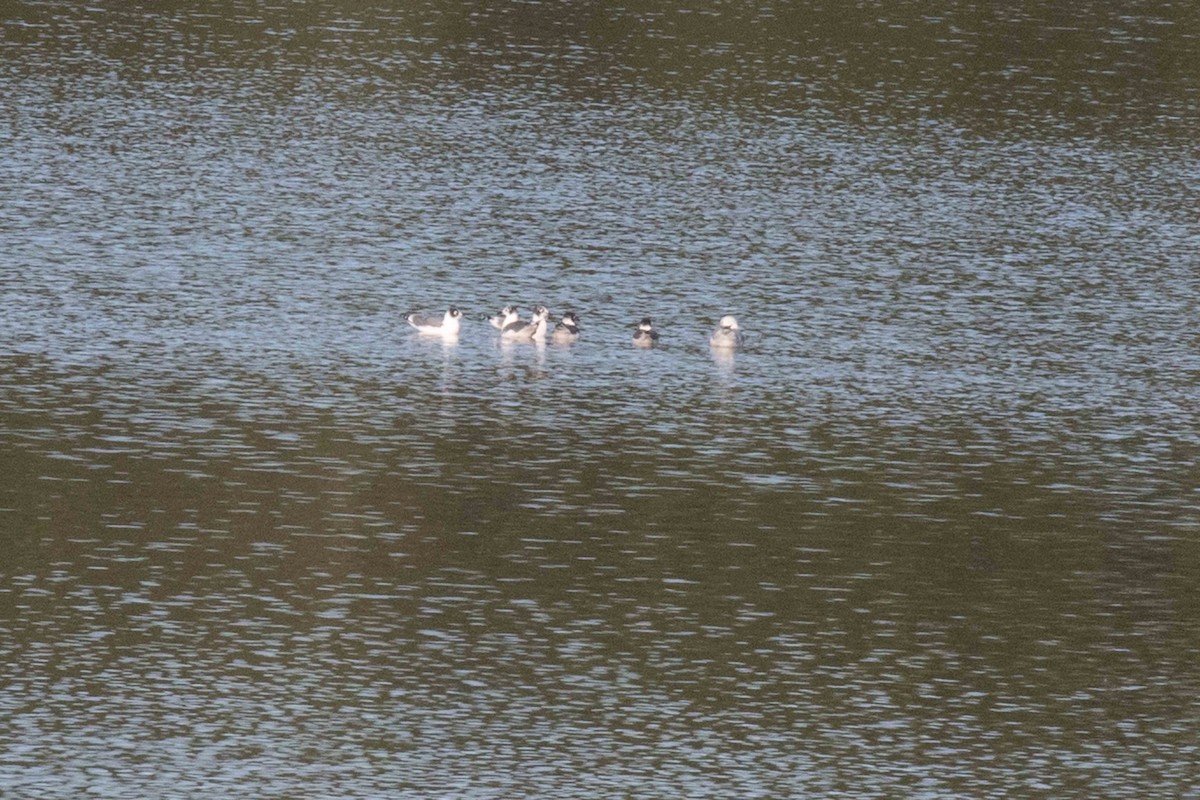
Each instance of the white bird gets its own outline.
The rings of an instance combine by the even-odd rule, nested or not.
[[[577,315],[573,312],[568,312],[563,315],[553,331],[552,338],[555,343],[564,344],[573,342],[579,337],[580,329]]]
[[[501,334],[503,338],[515,340],[543,340],[545,336],[547,321],[550,315],[549,309],[542,305],[536,305],[529,321],[518,320],[507,325],[503,328]]]
[[[431,315],[419,313],[410,313],[406,315],[407,321],[422,334],[433,335],[440,335],[446,337],[458,336],[460,328],[460,320],[462,313],[457,307],[451,306],[441,318]]]
[[[490,317],[489,321],[491,325],[499,330],[503,330],[508,325],[519,320],[518,307],[514,305],[506,305],[496,314]]]
[[[638,346],[649,347],[654,346],[659,338],[659,333],[653,329],[651,318],[645,317],[638,323],[637,328],[633,335],[633,343]]]
[[[727,348],[738,348],[744,343],[736,318],[731,315],[725,315],[720,320],[719,325],[710,338],[710,345],[714,347]]]

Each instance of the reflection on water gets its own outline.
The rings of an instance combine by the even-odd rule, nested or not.
[[[735,357],[735,350],[725,347],[710,346],[710,351],[713,361],[720,369],[721,375],[731,375],[734,369]]]
[[[1168,3],[1112,11],[954,6],[938,16],[877,6],[785,8],[771,3],[588,11],[530,3],[482,7],[430,2],[404,8],[167,6],[153,13],[29,3],[5,19],[0,174],[3,312],[0,316],[0,651],[0,783],[12,797],[379,796],[665,797],[1195,795],[1199,508],[1195,246],[1194,75],[1185,68],[1196,25]],[[505,341],[480,317],[509,301],[580,312],[584,331],[571,346]],[[455,303],[466,311],[458,340],[416,335],[401,314]],[[747,344],[736,352],[707,345],[720,314],[737,313]],[[633,325],[649,314],[663,338],[650,350],[631,346]]]

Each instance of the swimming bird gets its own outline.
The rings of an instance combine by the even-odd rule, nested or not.
[[[645,317],[638,323],[637,328],[633,335],[633,343],[638,346],[649,347],[655,345],[659,337],[659,333],[653,329],[651,318]]]
[[[514,340],[544,340],[548,319],[551,313],[544,305],[537,305],[528,321],[518,320],[507,325],[503,328],[501,334],[503,338]]]
[[[720,320],[719,325],[710,338],[710,345],[714,347],[729,348],[738,348],[744,343],[736,318],[731,315],[725,315]]]
[[[410,313],[406,315],[407,321],[422,334],[439,335],[447,337],[456,336],[459,332],[462,313],[457,307],[451,306],[441,318],[431,315],[419,313]]]
[[[506,305],[496,314],[490,317],[489,321],[492,326],[500,330],[519,319],[518,307],[514,305]]]
[[[573,312],[568,311],[563,315],[553,331],[552,338],[555,343],[564,344],[573,342],[579,337],[580,329],[577,315]]]

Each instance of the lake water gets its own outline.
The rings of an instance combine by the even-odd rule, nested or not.
[[[951,3],[936,12],[896,4],[423,2],[399,5],[323,3],[160,3],[149,9],[28,2],[0,13],[0,665],[0,792],[6,798],[365,798],[1200,797],[1200,158],[1200,23],[1189,3],[1127,2],[1120,7]],[[508,302],[579,313],[584,331],[572,346],[503,343],[483,318]],[[467,312],[457,341],[417,336],[402,315],[456,304]],[[724,313],[738,315],[747,344],[732,355],[711,351],[706,338]],[[656,349],[632,347],[632,325],[649,314],[663,335]]]

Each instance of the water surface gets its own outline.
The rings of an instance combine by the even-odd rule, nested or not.
[[[1198,277],[1196,20],[1185,5],[1129,2],[1120,9],[951,5],[937,14],[877,5],[744,3],[603,6],[309,3],[260,9],[235,3],[138,11],[35,2],[4,13],[0,64],[0,287],[0,650],[0,781],[12,797],[381,797],[1191,796],[1198,793],[1200,550]],[[508,302],[578,311],[585,333],[571,347],[504,344],[481,318]],[[401,315],[455,303],[469,312],[457,342],[417,337]],[[738,314],[748,345],[732,356],[710,351],[706,338],[722,313]],[[657,349],[631,347],[631,324],[649,314],[664,333]]]

